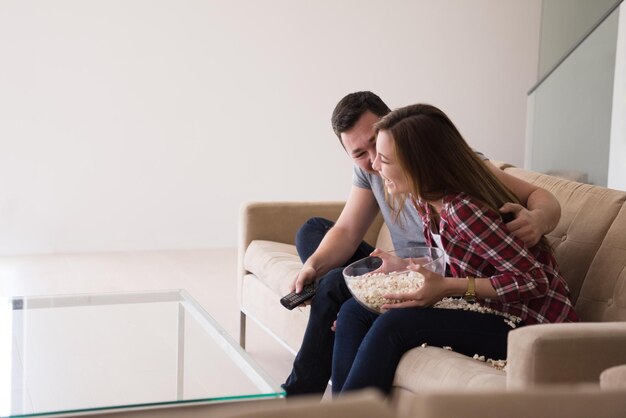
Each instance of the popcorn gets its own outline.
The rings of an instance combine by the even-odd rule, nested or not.
[[[387,303],[396,303],[401,301],[384,298],[383,295],[390,293],[408,293],[416,290],[424,284],[424,275],[413,271],[403,271],[405,272],[379,273],[369,273],[361,276],[345,277],[346,283],[356,299],[374,311],[381,313],[381,306]],[[500,312],[476,303],[470,303],[461,298],[457,298],[447,297],[436,303],[433,307],[444,309],[459,309],[482,313],[499,315],[504,318],[504,322],[512,328],[516,328],[517,324],[521,322],[521,318],[507,313]]]
[[[506,371],[507,360],[496,360],[488,359],[488,364],[489,362],[492,366],[493,367],[498,370]]]
[[[485,360],[485,356],[476,354],[472,358],[479,361],[485,362],[489,364],[493,367],[498,370],[506,371],[506,368],[507,360],[494,360],[490,358]]]
[[[418,272],[410,271],[403,272],[379,273],[371,273],[360,276],[350,277],[345,277],[346,283],[356,299],[371,309],[377,312],[381,312],[381,306],[387,303],[393,303],[402,302],[399,300],[383,298],[383,295],[391,293],[409,293],[416,290],[424,284],[424,276]]]
[[[463,299],[447,297],[438,302],[434,306],[435,308],[450,309],[459,309],[477,312],[481,313],[498,315],[504,317],[504,322],[512,328],[516,328],[517,324],[521,322],[521,318],[510,314],[494,310],[490,308],[483,306],[478,303],[470,303]]]

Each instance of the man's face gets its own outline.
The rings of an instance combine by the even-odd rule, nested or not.
[[[372,167],[376,155],[376,137],[374,128],[374,124],[378,122],[380,118],[371,112],[367,110],[358,120],[352,128],[340,134],[342,142],[348,154],[353,160],[356,165],[366,172],[377,173]]]

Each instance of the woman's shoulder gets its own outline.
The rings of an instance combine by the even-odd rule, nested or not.
[[[442,217],[444,216],[444,212],[448,217],[453,216],[462,218],[473,217],[481,217],[489,214],[493,211],[486,206],[482,201],[463,192],[456,193],[445,195],[443,199],[443,206]]]
[[[452,193],[444,195],[443,200],[443,204],[444,208],[452,209],[461,207],[466,206],[481,206],[479,201],[471,196],[463,192],[458,193]]]

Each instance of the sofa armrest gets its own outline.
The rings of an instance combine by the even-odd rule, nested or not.
[[[626,364],[622,364],[624,365],[615,366],[603,371],[600,376],[600,387],[604,390],[622,390],[626,391]]]
[[[239,295],[241,291],[241,281],[246,272],[244,265],[244,255],[250,243],[254,240],[263,240],[294,244],[296,232],[305,221],[314,216],[326,218],[335,221],[343,209],[345,202],[248,202],[243,204],[240,209],[239,220],[238,261],[238,278]]]
[[[626,322],[597,322],[595,323],[570,323],[533,325],[520,328],[510,332],[508,338],[507,369],[507,389],[513,389],[530,387],[540,384],[569,383],[598,383],[601,372],[610,367],[626,363]]]

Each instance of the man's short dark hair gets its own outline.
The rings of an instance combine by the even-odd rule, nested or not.
[[[341,139],[341,133],[346,131],[353,127],[361,116],[367,111],[370,111],[377,116],[382,117],[389,113],[391,110],[382,100],[379,96],[369,91],[362,91],[349,94],[340,100],[336,106],[332,114],[331,121],[333,129],[338,138]]]

